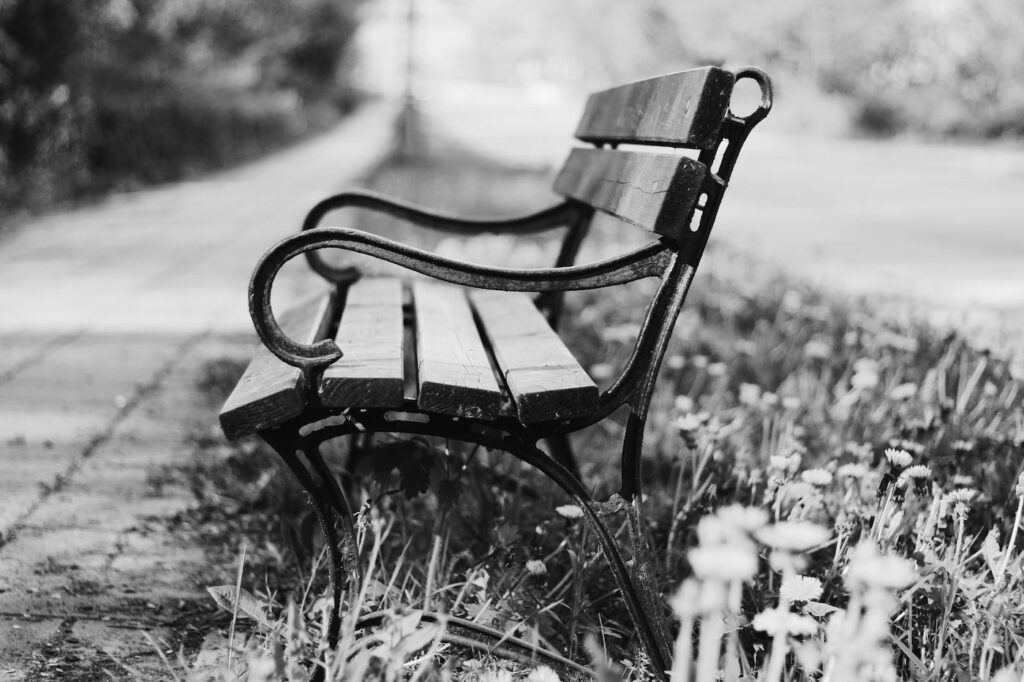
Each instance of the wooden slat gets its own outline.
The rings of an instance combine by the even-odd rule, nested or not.
[[[564,196],[583,202],[628,222],[670,238],[681,239],[689,229],[689,219],[701,193],[707,170],[701,162],[680,155],[582,148],[574,148],[554,183],[554,190]]]
[[[335,340],[344,355],[324,372],[321,387],[321,399],[324,405],[332,407],[399,407],[403,401],[404,379],[403,359],[404,339],[402,309],[402,285],[400,280],[385,278],[368,278],[357,281],[349,287]]]
[[[592,413],[597,407],[599,392],[596,386],[526,294],[475,290],[470,297],[516,407],[521,422],[530,423],[582,416]]]
[[[305,406],[305,385],[300,370],[284,363],[261,345],[222,408],[220,418],[222,428],[228,439],[235,439],[278,424],[300,414]],[[333,303],[330,295],[325,294],[282,314],[280,324],[286,334],[297,341],[308,343],[320,339],[326,331]]]
[[[587,142],[608,142],[709,148],[715,144],[722,123],[727,112],[734,81],[733,73],[714,67],[704,67],[641,81],[592,94],[589,98],[583,115],[576,132],[576,137]]]
[[[493,418],[498,411],[502,400],[502,392],[494,374],[488,355],[478,331],[463,289],[433,282],[414,282],[412,286],[415,312],[419,388],[418,405],[424,410],[459,416],[479,418]]]

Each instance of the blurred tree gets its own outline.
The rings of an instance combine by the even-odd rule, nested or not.
[[[351,106],[353,94],[346,81],[346,57],[356,26],[355,0],[109,0],[5,0],[0,3],[0,206],[45,205],[97,190],[176,178],[194,169],[219,166],[250,155],[331,119],[331,113]]]

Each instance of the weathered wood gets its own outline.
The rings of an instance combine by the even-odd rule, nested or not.
[[[321,401],[328,407],[398,407],[402,404],[404,388],[403,354],[404,340],[402,305],[403,299],[401,280],[386,278],[366,278],[353,283],[348,289],[341,318],[335,339],[344,356],[325,370],[321,384]]]
[[[704,67],[637,82],[591,94],[576,132],[577,139],[595,143],[607,142],[709,148],[717,144],[719,132],[728,108],[734,82],[734,74],[715,67]]]
[[[220,422],[225,435],[231,440],[271,427],[301,414],[305,407],[306,394],[302,371],[283,362],[264,347],[260,347],[225,403],[220,414]],[[290,310],[282,316],[282,328],[293,338],[308,343],[318,340],[326,333],[333,304],[332,295],[324,294]]]
[[[490,419],[498,413],[502,399],[502,394],[464,292],[462,288],[429,282],[417,281],[412,284],[415,319],[418,379],[419,391],[417,401],[420,409],[457,416]]]
[[[587,204],[635,225],[679,241],[689,230],[690,217],[700,197],[707,174],[705,164],[681,155],[581,148],[574,148],[554,183],[555,192]]]
[[[597,387],[554,331],[529,297],[519,293],[484,291],[470,292],[470,298],[517,409],[519,420],[525,424],[588,415],[597,408],[599,393]]]

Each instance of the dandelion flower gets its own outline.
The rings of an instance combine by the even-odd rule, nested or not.
[[[583,511],[578,505],[562,505],[555,508],[556,513],[569,520],[575,520],[581,518],[583,515]]]
[[[685,365],[685,357],[678,355],[671,355],[666,359],[666,363],[669,368],[675,370],[682,369]]]
[[[817,579],[812,577],[796,575],[791,575],[784,579],[780,588],[780,594],[782,598],[788,601],[799,601],[804,602],[818,599],[821,595],[823,590],[821,582]]]
[[[739,402],[744,405],[751,406],[755,406],[759,404],[761,396],[761,390],[758,385],[749,383],[741,383],[739,387]]]
[[[832,473],[822,468],[816,468],[802,472],[801,477],[802,481],[813,486],[825,487],[832,483],[833,479]]]
[[[722,508],[717,511],[716,515],[723,523],[751,534],[768,523],[768,513],[762,509],[754,507],[747,507],[737,504],[733,504]]]
[[[675,614],[681,619],[692,618],[698,614],[698,609],[700,597],[702,590],[698,581],[691,578],[683,581],[679,588],[669,600],[669,604]]]
[[[779,401],[778,397],[775,393],[769,392],[765,392],[762,396],[762,406],[765,408],[771,408],[777,405]]]
[[[526,571],[532,575],[537,577],[545,575],[547,572],[546,566],[542,560],[533,559],[527,561],[525,565]]]
[[[755,616],[752,623],[754,628],[773,636],[781,634],[796,635],[812,635],[818,631],[818,623],[812,618],[793,613],[785,609],[775,608],[761,612]]]
[[[781,522],[761,529],[754,536],[762,543],[776,549],[794,552],[802,552],[826,542],[830,536],[830,532],[823,527],[816,524],[805,522]]]
[[[481,682],[515,682],[511,671],[503,669],[499,670],[486,670],[480,678]]]
[[[901,590],[916,582],[917,574],[913,562],[899,557],[882,555],[872,543],[863,542],[853,552],[845,580],[848,586],[862,586],[880,588],[888,590]]]
[[[815,338],[808,341],[804,347],[804,355],[810,359],[826,359],[830,357],[832,352],[830,344],[820,339]]]
[[[885,456],[892,467],[902,469],[908,466],[912,463],[913,459],[910,453],[903,449],[891,448],[887,448],[885,451]]]
[[[675,426],[680,433],[685,434],[692,433],[698,429],[700,425],[700,420],[698,416],[691,413],[679,417],[675,422]]]
[[[877,386],[880,380],[879,375],[873,371],[857,371],[851,378],[850,382],[853,389],[868,390]]]
[[[692,412],[694,407],[694,402],[688,395],[680,395],[675,398],[674,403],[676,410],[684,414]]]
[[[707,365],[707,372],[710,376],[715,377],[720,377],[725,375],[727,371],[727,365],[722,362],[717,362]]]
[[[978,494],[978,491],[970,488],[961,488],[947,493],[944,497],[948,503],[968,505]]]
[[[792,396],[787,396],[782,399],[782,405],[785,410],[798,410],[801,404],[799,398]]]
[[[973,442],[965,440],[960,439],[953,442],[951,446],[954,451],[963,453],[968,452],[972,450],[974,446]]]
[[[864,477],[868,472],[867,468],[862,464],[858,463],[849,463],[839,466],[836,473],[840,478],[852,478],[859,479]]]
[[[554,670],[547,666],[539,666],[532,671],[526,679],[526,682],[561,682],[561,679]]]
[[[913,482],[924,480],[930,477],[932,473],[930,467],[923,465],[914,465],[905,469],[898,478],[896,483],[897,487],[904,487]]]
[[[918,390],[918,386],[914,383],[903,383],[890,390],[889,395],[890,399],[897,401],[907,400],[915,396]]]
[[[718,545],[709,547],[698,547],[689,551],[687,556],[695,575],[704,580],[735,581],[747,581],[757,573],[758,567],[757,554],[751,546],[733,545]]]

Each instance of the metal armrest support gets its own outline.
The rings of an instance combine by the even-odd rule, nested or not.
[[[271,248],[258,262],[250,282],[249,295],[250,314],[257,332],[266,347],[286,363],[312,372],[342,357],[342,352],[332,340],[324,340],[308,345],[295,342],[283,333],[271,309],[271,293],[275,277],[284,263],[299,254],[325,248],[336,248],[372,256],[443,281],[480,288],[513,291],[536,292],[593,289],[624,283],[647,277],[661,275],[671,260],[671,248],[659,241],[618,257],[578,266],[530,269],[496,268],[453,260],[355,229],[324,227],[292,235]]]
[[[347,208],[362,208],[386,214],[415,225],[468,236],[483,233],[500,233],[529,234],[574,224],[579,218],[580,209],[575,203],[566,201],[532,214],[506,219],[472,219],[433,211],[370,191],[358,190],[339,193],[320,202],[310,210],[303,222],[303,231],[317,228],[324,217],[332,211]],[[358,278],[358,271],[352,267],[340,267],[329,265],[315,250],[307,253],[306,257],[311,269],[329,281],[341,283]]]

